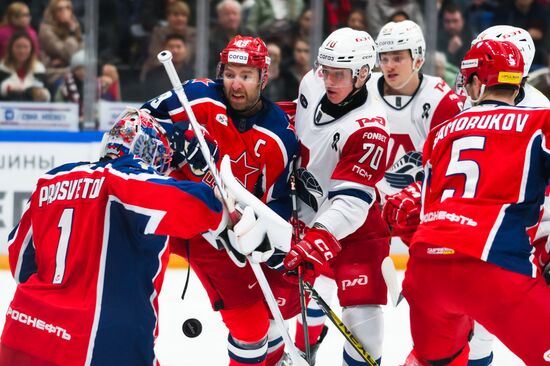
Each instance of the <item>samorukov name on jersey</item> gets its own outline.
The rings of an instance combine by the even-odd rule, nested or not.
[[[90,199],[98,198],[103,183],[106,177],[96,179],[85,178],[70,180],[66,180],[47,185],[40,188],[39,201],[39,207],[41,207],[45,204],[50,204],[57,200]]]
[[[434,140],[433,147],[435,147],[440,140],[456,132],[474,129],[486,130],[514,131],[520,133],[524,131],[529,115],[524,113],[498,113],[500,114],[477,116],[463,116],[447,124],[439,130]]]

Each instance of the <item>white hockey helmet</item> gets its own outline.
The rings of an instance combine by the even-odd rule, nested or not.
[[[376,39],[378,59],[381,53],[404,50],[410,50],[413,61],[413,68],[419,58],[422,62],[418,68],[419,70],[425,59],[426,45],[423,33],[420,27],[414,22],[410,20],[406,20],[399,22],[389,22],[382,27]]]
[[[521,28],[508,25],[497,25],[486,29],[477,36],[471,43],[472,46],[480,41],[485,40],[509,41],[515,45],[520,50],[525,64],[523,73],[524,77],[528,74],[534,58],[535,52],[535,46],[532,38],[528,32]]]
[[[317,64],[338,68],[346,68],[351,69],[353,77],[358,77],[360,69],[364,66],[368,66],[370,73],[374,67],[376,56],[376,49],[374,40],[367,32],[355,30],[347,28],[341,28],[331,33],[324,41],[319,49],[317,59]]]

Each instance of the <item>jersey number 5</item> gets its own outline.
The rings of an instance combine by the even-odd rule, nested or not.
[[[464,175],[464,186],[463,193],[461,197],[466,198],[472,198],[475,196],[479,179],[480,171],[478,163],[473,160],[460,159],[461,152],[469,150],[483,150],[485,147],[485,137],[477,136],[467,136],[459,139],[453,142],[450,161],[446,173],[446,177],[457,175]],[[444,189],[441,199],[441,201],[454,196],[455,189]]]

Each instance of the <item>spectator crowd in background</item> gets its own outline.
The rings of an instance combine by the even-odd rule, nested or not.
[[[193,78],[197,46],[197,1],[167,0],[99,0],[98,55],[98,77],[97,98],[119,101],[143,101],[169,88],[169,83],[155,56],[161,49],[169,49],[174,56],[174,63],[182,80]],[[30,101],[69,101],[82,104],[82,81],[85,75],[84,34],[84,16],[85,0],[30,0],[26,1],[0,1],[2,20],[0,27],[0,99],[5,100]],[[273,62],[269,71],[270,83],[265,92],[273,101],[296,99],[298,82],[311,66],[311,54],[317,52],[309,46],[313,19],[310,0],[211,0],[210,15],[208,77],[215,78],[220,51],[235,34],[261,36],[268,45]],[[471,42],[483,29],[496,24],[506,24],[524,28],[531,34],[536,46],[535,59],[531,70],[540,69],[537,81],[543,92],[550,93],[548,72],[550,44],[550,0],[437,0],[438,20],[437,45],[435,60],[435,71],[452,86],[460,63]],[[323,38],[335,29],[344,26],[367,31],[375,38],[381,26],[388,21],[411,19],[425,29],[426,0],[324,0]]]

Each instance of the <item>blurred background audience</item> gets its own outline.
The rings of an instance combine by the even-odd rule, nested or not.
[[[312,66],[312,55],[317,51],[310,47],[314,22],[311,0],[212,0],[208,3],[209,19],[204,25],[210,29],[206,45],[197,45],[198,11],[205,8],[205,3],[194,0],[97,0],[99,9],[97,34],[98,98],[117,101],[140,102],[169,89],[170,85],[163,68],[157,61],[157,53],[163,49],[171,50],[176,70],[182,80],[193,78],[199,70],[202,76],[215,79],[220,52],[236,34],[262,37],[267,44],[272,62],[269,71],[270,82],[265,91],[266,96],[274,100],[289,100],[297,98],[297,87],[302,77]],[[0,0],[0,22],[1,98],[5,100],[61,100],[82,104],[82,83],[85,72],[83,57],[84,41],[85,0]],[[550,44],[550,0],[436,0],[437,21],[436,48],[428,51],[433,57],[434,72],[453,86],[459,65],[473,38],[483,30],[496,24],[508,24],[526,29],[534,39],[536,52],[532,70],[540,69],[530,79],[550,94],[549,58]],[[345,26],[366,31],[375,39],[381,26],[389,21],[413,20],[426,29],[427,12],[434,5],[426,0],[317,0],[323,11],[321,40],[336,28]],[[196,65],[199,50],[208,52],[207,62]]]
[[[23,30],[17,30],[11,37],[8,42],[7,48],[0,64],[0,95],[2,100],[19,101],[40,101],[42,102],[50,100],[50,94],[48,90],[45,86],[45,76],[46,70],[44,66],[38,59],[33,41],[30,35]]]

